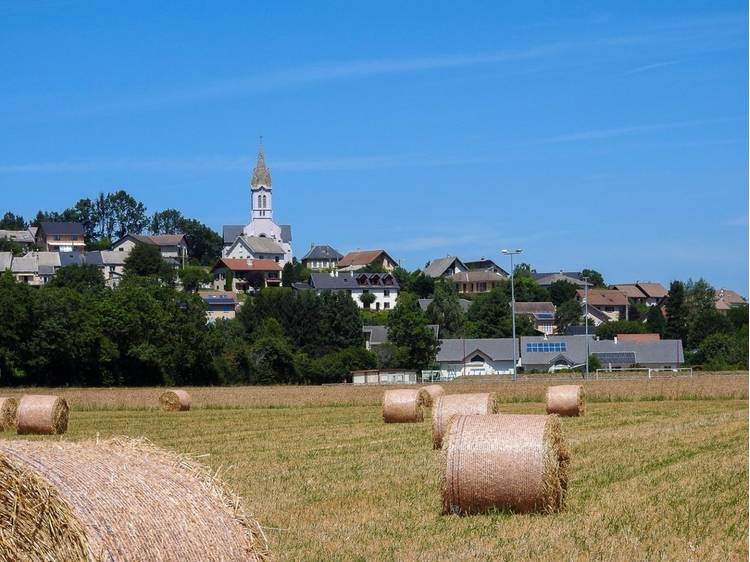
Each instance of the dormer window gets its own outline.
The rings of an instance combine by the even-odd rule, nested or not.
[[[358,284],[362,285],[366,285],[368,282],[368,280],[367,275],[361,274],[357,279]]]

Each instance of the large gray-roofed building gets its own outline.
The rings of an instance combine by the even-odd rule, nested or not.
[[[441,379],[450,379],[460,376],[474,376],[504,374],[512,374],[513,366],[513,347],[514,343],[512,338],[487,338],[485,339],[445,339],[441,341],[436,360],[439,365]]]

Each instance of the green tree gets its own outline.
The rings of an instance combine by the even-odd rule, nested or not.
[[[402,352],[403,368],[425,369],[434,363],[438,347],[438,342],[433,333],[427,326],[425,315],[419,306],[416,296],[409,293],[401,293],[398,303],[394,310],[390,313],[388,322],[389,340],[392,344],[398,347]]]
[[[221,255],[223,246],[223,238],[216,232],[204,224],[194,219],[183,219],[181,225],[181,229],[185,236],[188,254],[192,260],[202,265],[210,265],[216,261]]]
[[[551,302],[557,306],[561,305],[563,302],[574,299],[578,289],[577,285],[564,280],[559,280],[552,283],[548,289]]]
[[[294,265],[290,262],[287,262],[282,269],[282,287],[291,287],[296,282],[295,269]]]
[[[664,333],[665,338],[670,339],[679,339],[685,342],[687,337],[687,308],[685,302],[685,285],[680,281],[673,281],[670,285],[668,295],[665,300],[666,322]]]
[[[20,215],[16,215],[11,212],[6,212],[0,220],[0,230],[25,230],[28,226],[24,218]]]
[[[477,338],[503,338],[512,336],[512,327],[511,306],[508,287],[496,287],[489,292],[478,295],[470,307],[468,313],[468,320],[466,326],[466,336]],[[516,314],[516,336],[534,335],[535,331],[532,323],[528,316]]]
[[[556,308],[555,317],[555,324],[559,333],[564,332],[569,326],[581,323],[582,316],[583,312],[581,304],[575,300],[569,300],[564,302]]]
[[[461,307],[457,293],[453,284],[446,281],[440,281],[435,284],[434,296],[433,300],[428,307],[426,312],[427,322],[430,324],[436,324],[440,326],[441,337],[448,338],[454,338],[463,334],[464,326],[466,319],[466,315]]]
[[[588,278],[588,282],[593,285],[594,288],[607,288],[602,274],[595,270],[591,269],[583,269],[581,272],[581,278]]]
[[[685,304],[687,308],[686,322],[687,326],[687,348],[696,349],[706,337],[712,334],[731,331],[731,324],[726,316],[717,311],[715,305],[716,291],[703,278],[696,281],[689,280],[685,288]]]
[[[4,238],[0,238],[0,252],[11,252],[15,256],[22,256],[25,252],[24,247],[18,243],[16,241]]]
[[[658,306],[650,306],[647,314],[646,323],[646,328],[649,333],[656,333],[663,337],[666,323],[660,307]]]
[[[603,366],[600,360],[597,356],[593,355],[589,355],[588,368],[589,366],[589,372],[598,370],[603,368]]]
[[[148,244],[137,243],[133,248],[124,262],[124,271],[126,275],[151,276],[160,275],[163,271],[166,264],[163,261],[159,247]]]
[[[27,356],[25,343],[29,341],[34,330],[33,318],[32,313],[34,309],[36,300],[39,296],[40,292],[25,284],[16,282],[10,271],[0,272],[0,385],[11,385],[23,382],[24,368]]]
[[[79,292],[96,291],[100,291],[104,289],[105,285],[105,281],[101,271],[97,266],[88,264],[84,265],[74,265],[76,264],[59,268],[55,275],[49,283],[47,287],[64,287],[72,289]]]
[[[256,338],[250,347],[251,363],[251,383],[258,384],[287,384],[298,383],[299,379],[295,363],[295,357],[290,343],[283,335],[283,331],[277,320],[272,318],[266,318],[256,333]]]
[[[360,295],[359,298],[364,308],[369,310],[371,305],[376,301],[376,297],[373,293],[365,292]]]
[[[596,335],[602,339],[612,339],[619,334],[631,334],[646,333],[646,327],[642,322],[632,321],[620,320],[616,321],[605,322],[599,325],[596,329]]]
[[[229,292],[234,290],[234,276],[232,271],[231,270],[227,270],[225,281],[224,290]]]
[[[145,229],[149,222],[146,213],[146,209],[143,203],[139,202],[124,190],[120,190],[107,196],[107,203],[112,220],[113,227],[113,231],[105,233],[108,237],[118,239],[123,237],[127,234],[139,234]]]
[[[183,222],[185,219],[180,211],[173,209],[167,209],[160,212],[155,212],[152,216],[150,222],[150,232],[155,235],[179,234],[183,233]]]
[[[188,266],[179,271],[179,277],[184,290],[188,292],[197,292],[202,286],[211,282],[213,278],[205,268],[196,266]]]

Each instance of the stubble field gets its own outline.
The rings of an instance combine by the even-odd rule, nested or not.
[[[440,455],[431,448],[430,423],[383,425],[380,407],[383,387],[293,387],[190,389],[195,406],[190,412],[166,413],[155,410],[159,389],[57,389],[73,407],[67,440],[120,435],[143,436],[170,450],[193,453],[218,472],[245,501],[246,509],[263,524],[276,560],[746,560],[748,556],[748,377],[744,376],[708,376],[665,380],[586,382],[589,401],[585,418],[563,420],[572,455],[571,478],[565,510],[553,516],[498,513],[470,517],[442,516],[439,486]],[[445,384],[447,393],[496,390],[502,403],[501,410],[508,413],[543,413],[544,382],[503,383],[493,382]]]

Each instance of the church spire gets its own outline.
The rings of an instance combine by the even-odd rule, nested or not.
[[[263,145],[261,136],[256,166],[253,170],[251,181],[251,188],[256,188],[261,186],[269,188],[272,186],[272,183],[270,171],[266,166]]]

